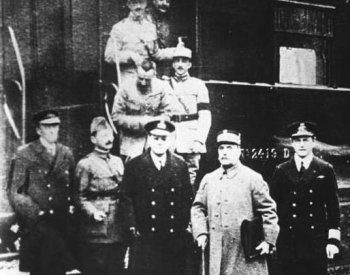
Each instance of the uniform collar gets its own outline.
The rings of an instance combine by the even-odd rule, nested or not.
[[[294,160],[298,171],[300,171],[301,166],[301,162],[303,162],[303,167],[304,165],[305,169],[308,169],[312,160],[314,156],[312,153],[311,154],[304,158],[300,158],[297,154],[294,154]]]
[[[156,155],[151,151],[150,153],[151,157],[152,160],[155,165],[159,170],[161,169],[160,165],[161,162],[162,165],[161,166],[164,167],[166,162],[167,155],[166,153],[164,154],[160,157]]]
[[[101,158],[106,160],[110,158],[109,151],[102,150],[98,148],[95,148],[93,152],[97,157]]]
[[[128,17],[131,21],[140,23],[140,25],[143,21],[147,20],[146,17],[146,15],[143,16],[139,19],[138,19],[130,12]]]
[[[56,143],[50,143],[46,141],[46,140],[41,137],[39,139],[41,144],[50,154],[55,155],[56,151]]]
[[[179,75],[175,73],[174,78],[177,82],[183,82],[187,80],[187,78],[188,80],[190,76],[188,72],[182,75]]]
[[[222,165],[220,168],[221,179],[225,177],[230,179],[234,177],[237,173],[239,169],[242,165],[241,162],[238,162],[237,164],[227,169],[224,169]]]

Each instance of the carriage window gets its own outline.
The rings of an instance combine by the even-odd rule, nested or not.
[[[280,70],[279,79],[281,83],[295,84],[310,85],[316,85],[316,52],[312,49],[294,48],[284,47],[280,47],[280,53],[279,51],[280,59]]]

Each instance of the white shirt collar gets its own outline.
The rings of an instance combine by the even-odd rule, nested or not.
[[[305,169],[308,169],[312,160],[314,155],[311,152],[311,154],[304,158],[300,158],[297,154],[294,154],[294,158],[296,165],[298,171],[300,171],[301,166],[301,162],[303,162],[303,167],[304,165]]]
[[[167,154],[166,153],[161,156],[160,157],[156,155],[151,151],[151,153],[150,154],[153,161],[158,170],[162,169],[161,168],[161,166],[163,167],[165,166]]]

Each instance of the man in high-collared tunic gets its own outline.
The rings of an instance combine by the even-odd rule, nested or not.
[[[10,174],[9,191],[9,199],[19,220],[21,241],[20,250],[20,270],[29,272],[33,275],[63,275],[67,271],[76,268],[73,245],[76,237],[73,195],[74,189],[73,178],[75,165],[71,149],[57,142],[60,123],[60,119],[57,112],[53,110],[46,110],[36,113],[33,118],[39,139],[25,145],[19,148],[14,159]]]
[[[175,149],[176,153],[182,156],[186,162],[189,168],[190,178],[194,191],[196,188],[194,187],[199,166],[201,154],[206,153],[206,142],[211,125],[211,113],[209,103],[209,93],[204,82],[199,79],[189,75],[189,70],[192,65],[191,61],[192,55],[192,51],[184,46],[184,43],[180,40],[174,53],[173,66],[175,72],[174,76],[169,79],[168,83],[173,92],[172,96],[173,100],[172,107],[173,111],[172,120],[176,125],[176,134]]]
[[[147,18],[146,10],[147,4],[147,0],[127,0],[127,5],[130,10],[128,17],[115,24],[112,29],[105,50],[105,60],[109,63],[114,63],[118,62],[120,65],[121,80],[118,80],[119,84],[122,83],[128,79],[136,77],[136,68],[146,59],[150,59],[155,61],[162,60],[171,59],[173,55],[173,48],[159,48],[156,25]]]
[[[275,244],[279,230],[277,222],[276,205],[270,196],[268,186],[260,174],[243,165],[239,160],[241,152],[241,141],[239,133],[229,130],[224,130],[217,135],[219,161],[222,166],[203,177],[191,210],[191,220],[194,238],[198,241],[198,246],[204,250],[209,239],[209,275],[268,275],[266,259],[262,258],[251,260],[245,258],[241,241],[241,233],[240,228],[243,220],[251,220],[255,217],[261,217],[264,239],[256,248],[262,254],[268,254]]]
[[[179,275],[186,274],[186,254],[188,245],[193,240],[187,230],[190,219],[190,210],[192,199],[192,192],[186,163],[168,150],[170,146],[170,132],[174,132],[174,125],[169,122],[156,120],[148,123],[145,127],[148,133],[150,149],[142,155],[135,158],[126,164],[124,179],[121,186],[122,200],[122,205],[127,217],[127,224],[136,239],[131,253],[130,262],[132,274],[141,275]]]
[[[84,275],[109,275],[122,274],[124,267],[124,259],[126,247],[122,224],[122,214],[120,211],[118,194],[120,185],[124,171],[124,165],[120,158],[109,153],[113,145],[113,132],[105,117],[95,117],[92,121],[90,128],[91,141],[94,145],[94,151],[79,161],[75,171],[78,188],[76,196],[79,207],[81,211],[80,238],[79,252],[82,271]]]
[[[119,93],[116,94],[113,105],[112,112],[112,118],[119,131],[119,137],[120,155],[126,158],[130,159],[142,154],[145,146],[147,134],[144,129],[144,125],[151,120],[164,116],[169,116],[172,111],[170,95],[171,91],[165,83],[155,77],[155,68],[153,62],[147,60],[142,62],[142,65],[137,69],[138,75],[136,83],[130,80],[124,83]]]
[[[312,151],[315,144],[315,125],[308,122],[297,122],[289,126],[290,137],[295,153],[290,160],[277,166],[271,184],[271,195],[276,201],[281,231],[277,243],[277,253],[279,260],[282,264],[283,275],[318,275],[327,274],[327,258],[332,259],[339,252],[340,230],[340,217],[336,178],[332,166],[328,163],[314,156]]]

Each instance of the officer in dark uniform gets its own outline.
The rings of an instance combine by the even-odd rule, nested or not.
[[[60,123],[60,119],[57,112],[53,110],[45,110],[36,114],[33,119],[36,125],[36,131],[39,136],[38,139],[19,148],[13,161],[10,174],[9,191],[10,201],[19,220],[21,241],[20,252],[20,270],[29,272],[33,275],[61,275],[76,267],[72,249],[75,239],[75,228],[73,224],[74,212],[73,189],[74,161],[71,149],[57,142]]]
[[[190,212],[192,197],[192,191],[187,166],[183,160],[169,152],[171,132],[175,131],[175,126],[168,121],[156,120],[146,124],[145,129],[148,133],[148,140],[150,148],[146,153],[133,159],[127,163],[121,189],[123,197],[122,204],[126,212],[127,224],[135,239],[130,260],[132,274],[146,275],[150,274],[155,275],[175,275],[185,274],[186,248],[191,236],[186,230],[190,220]]]
[[[313,149],[315,145],[314,124],[307,122],[297,122],[289,126],[291,140],[295,153],[291,159],[276,168],[271,184],[271,193],[277,204],[280,229],[280,234],[277,241],[277,254],[284,274],[293,275],[318,275],[327,274],[327,258],[332,260],[339,251],[340,231],[340,217],[337,182],[332,165],[314,156]]]

